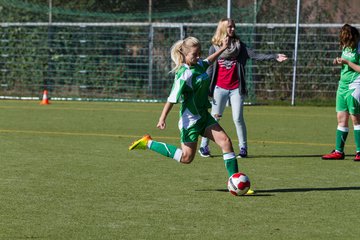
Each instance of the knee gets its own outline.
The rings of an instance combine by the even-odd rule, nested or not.
[[[232,143],[230,138],[228,136],[224,136],[221,142],[220,146],[223,150],[226,149],[230,149],[232,147]]]
[[[193,160],[194,158],[195,157],[187,154],[182,153],[184,154],[182,156],[180,162],[184,164],[190,164]]]
[[[224,140],[224,144],[229,147],[232,145],[231,139],[227,136],[226,136]]]

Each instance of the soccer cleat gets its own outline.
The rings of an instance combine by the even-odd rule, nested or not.
[[[237,158],[246,158],[248,154],[247,152],[247,148],[245,147],[241,147],[240,152],[237,156]]]
[[[200,147],[198,151],[201,157],[210,157],[211,155],[210,156],[210,151],[208,146],[204,146],[206,147]]]
[[[360,152],[357,152],[355,156],[354,161],[359,162],[360,162]]]
[[[244,194],[247,195],[254,195],[255,193],[256,192],[251,189],[250,189]]]
[[[150,135],[147,134],[145,135],[140,139],[136,141],[135,141],[129,146],[129,150],[138,149],[145,149],[147,148],[147,144],[149,140],[153,140],[152,139]]]
[[[345,157],[345,153],[340,152],[335,150],[333,150],[330,154],[326,154],[322,156],[322,159],[325,160],[343,160]]]

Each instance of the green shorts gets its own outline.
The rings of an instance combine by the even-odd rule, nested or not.
[[[200,119],[197,120],[196,123],[186,129],[181,127],[180,132],[181,143],[193,142],[197,142],[200,135],[203,136],[204,133],[206,128],[215,124],[219,124],[217,122],[212,115],[208,112],[202,114]]]
[[[352,89],[346,89],[339,87],[337,91],[336,98],[336,112],[347,112],[353,115],[358,114],[360,114],[360,86]]]

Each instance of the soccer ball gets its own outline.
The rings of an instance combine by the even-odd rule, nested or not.
[[[230,193],[236,196],[238,196],[246,194],[250,187],[250,181],[248,177],[244,173],[238,172],[240,173],[236,173],[229,177],[227,185],[228,189]]]

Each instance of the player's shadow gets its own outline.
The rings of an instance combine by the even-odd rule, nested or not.
[[[256,158],[321,158],[322,156],[323,155],[311,154],[302,154],[296,155],[296,154],[294,155],[265,155],[253,156],[249,156],[251,159],[251,157]]]
[[[310,154],[301,154],[299,155],[252,155],[248,156],[245,158],[243,159],[260,158],[320,158],[324,155]],[[213,155],[209,158],[221,158],[224,156],[220,155]],[[346,155],[350,157],[352,156],[356,156],[354,155]]]
[[[264,192],[265,193],[261,193],[257,191],[256,190],[255,194],[248,195],[244,195],[240,197],[260,197],[269,196],[273,196],[273,194],[269,194]],[[227,192],[227,193],[229,192],[228,189],[199,189],[201,190],[196,190],[194,191],[205,192],[212,192],[216,191],[217,192]]]
[[[274,193],[295,193],[310,192],[315,191],[313,192],[322,191],[347,191],[360,190],[360,186],[353,186],[349,187],[339,187],[319,188],[287,188],[269,189],[255,190],[255,194],[249,195],[244,195],[247,197],[259,197],[270,196],[274,196]],[[211,191],[224,192],[228,192],[228,190],[226,189],[204,189],[195,191]]]
[[[343,191],[360,190],[360,186],[356,187],[354,186],[350,186],[352,187],[337,187],[319,188],[290,188],[274,189],[270,189],[258,190],[255,192],[262,193],[277,193],[300,192],[322,191]]]

